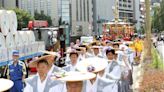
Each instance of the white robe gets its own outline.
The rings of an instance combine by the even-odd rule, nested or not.
[[[49,89],[49,92],[68,92],[66,90],[66,86],[63,84],[59,84]],[[38,76],[37,82],[38,85],[37,86],[38,92],[44,92],[44,87],[45,89],[46,84],[48,81],[47,82],[48,77],[45,78],[47,79],[43,80],[45,81],[41,83],[41,81],[39,77]],[[33,92],[33,88],[30,84],[26,83],[26,87],[25,87],[23,92]],[[39,75],[35,75],[37,76]]]
[[[52,65],[52,66],[48,73],[49,77],[53,72],[53,70],[55,66],[56,65]]]
[[[62,68],[64,70],[68,72],[72,71],[76,71],[77,69],[76,70],[76,65],[73,66],[72,64],[68,64],[68,65]]]
[[[86,82],[86,91],[84,92],[97,92],[97,80],[92,84],[90,80],[86,80],[87,84]]]
[[[118,92],[118,88],[117,84],[113,83],[113,84],[107,86],[103,88],[102,92]]]
[[[94,92],[119,92],[118,89],[117,81],[118,83],[118,81],[108,79],[104,77],[96,76],[98,77],[97,80],[97,91],[92,91]],[[100,90],[101,90],[102,91],[100,91]]]
[[[93,57],[93,55],[91,53],[87,52],[86,53],[82,55],[82,54],[79,55],[78,60],[79,62],[89,57]]]
[[[74,65],[70,65],[70,71],[76,71],[76,65],[72,66]]]
[[[62,88],[64,88],[64,86],[60,84],[61,85],[58,85],[54,87],[51,88],[49,92],[68,92]],[[33,89],[30,85],[26,84],[26,87],[25,87],[23,92],[33,92]],[[39,90],[38,92],[44,92],[40,90]],[[40,87],[37,88],[40,89],[41,89],[41,85]],[[44,84],[44,86],[45,86],[45,85]]]
[[[56,72],[66,72],[61,68],[57,66],[53,65],[52,66],[48,73],[48,77],[49,76],[53,75],[51,74],[54,73],[54,69],[56,69]]]
[[[66,54],[66,61],[65,59],[66,64],[69,63],[70,59],[69,54]],[[69,47],[66,52],[71,52],[73,50],[71,49],[73,48]]]
[[[94,57],[103,58],[103,55],[101,53],[100,51],[99,54],[95,55],[93,52],[90,57]]]
[[[134,62],[135,52],[134,52],[129,55],[130,57],[130,63],[133,63]]]
[[[121,78],[121,71],[122,73],[121,68],[119,65],[115,66],[111,72],[109,74],[109,69],[111,66],[111,61],[106,68],[105,71],[103,78],[104,77],[107,75],[111,76],[111,79],[118,80]],[[115,62],[114,60],[113,62]]]

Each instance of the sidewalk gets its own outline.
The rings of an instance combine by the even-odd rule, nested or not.
[[[133,92],[139,92],[138,88],[139,89],[140,82],[142,81],[143,72],[143,68],[141,64],[137,66],[133,66],[133,82],[132,89],[133,87]]]
[[[133,87],[133,92],[139,92],[139,88],[141,81],[142,83],[143,75],[143,71],[144,73],[143,68],[143,61],[142,63],[144,54],[142,53],[141,61],[139,65],[137,66],[133,66],[133,82],[132,89]]]

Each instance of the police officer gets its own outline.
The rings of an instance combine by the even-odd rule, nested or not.
[[[20,61],[19,60],[19,51],[15,50],[14,50],[12,54],[13,56],[12,55],[13,59],[12,61],[8,66],[8,70],[7,74],[8,78],[14,82],[14,86],[10,89],[10,92],[23,92],[23,80],[25,79],[26,73],[26,68],[24,62]]]

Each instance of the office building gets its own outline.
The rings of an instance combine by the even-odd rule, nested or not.
[[[58,26],[59,25],[59,21],[61,18],[62,23],[67,24],[70,26],[71,32],[70,34],[73,35],[91,35],[92,33],[92,21],[93,23],[92,14],[93,16],[92,7],[92,0],[4,0],[4,8],[15,8],[17,7],[23,9],[27,11],[32,15],[34,16],[35,11],[38,11],[36,12],[41,13],[42,10],[46,16],[47,15],[51,16],[52,21],[54,26]]]
[[[122,19],[123,21],[132,22],[130,23],[135,23],[138,18],[140,15],[138,14],[139,10],[136,9],[139,9],[139,3],[138,1],[140,0],[118,0],[118,1],[118,4],[117,1],[116,3],[117,0],[97,0],[95,1],[97,2],[92,5],[96,7],[96,13],[94,13],[94,15],[96,14],[96,19],[93,19],[100,22],[96,24],[98,25],[94,25],[95,30],[101,34],[102,32],[102,26],[101,26],[104,22],[113,20],[116,16],[114,13],[115,12],[116,4],[117,3],[118,7],[118,15],[119,19]],[[139,28],[139,23],[138,26]],[[98,27],[95,27],[96,26]]]
[[[114,12],[115,4],[116,4],[116,0],[96,0],[97,2],[96,1],[97,13],[97,19],[109,20],[110,21],[115,18],[115,16],[113,12]],[[133,2],[137,0],[118,0],[118,6],[119,18],[124,20],[126,18],[129,20],[127,21],[133,22],[133,21],[135,18],[135,7],[137,3],[138,5],[139,6],[138,2],[136,2],[138,3]]]
[[[4,4],[3,7],[7,9],[11,9],[16,8],[16,1],[18,0],[2,0],[3,4]]]
[[[141,16],[140,5],[140,0],[134,0],[134,15],[136,22],[136,29],[139,30],[140,30],[140,29],[142,25],[140,21],[141,20]]]
[[[127,18],[129,22],[133,22],[135,18],[135,2],[134,1],[136,0],[119,0],[119,17],[120,19],[124,19]]]
[[[98,35],[102,34],[102,28],[103,30],[102,25],[102,23],[113,20],[115,18],[113,9],[111,8],[115,6],[115,0],[92,0],[93,2],[93,8],[94,6],[93,11],[94,14],[93,15],[94,20],[92,21],[94,21],[93,26],[94,24],[94,28],[93,28],[96,35]]]
[[[92,28],[91,30],[92,24],[92,20],[93,22],[92,15],[92,0],[58,0],[58,14],[60,21],[61,19],[62,24],[67,25],[71,26],[70,27],[70,35],[73,36],[90,35],[92,34]]]
[[[19,2],[18,7],[27,11],[32,15],[34,16],[34,14],[37,10],[38,13],[44,12],[44,14],[50,16],[52,20],[52,22],[54,26],[58,26],[58,13],[57,0],[19,0]]]
[[[1,9],[4,5],[3,0],[0,0],[0,7]]]
[[[38,13],[42,13],[40,12],[43,11],[45,15],[49,15],[51,17],[53,25],[56,26],[58,25],[58,12],[57,1],[59,0],[0,0],[1,3],[2,1],[2,4],[5,9],[9,9],[18,8],[23,9],[27,11],[33,16],[34,16],[34,12],[37,11]]]
[[[71,4],[70,0],[58,0],[58,13],[59,17],[64,24],[70,24],[70,19],[71,17],[70,18],[71,13],[70,10],[71,10],[70,6],[71,8]]]
[[[70,15],[71,13],[70,17],[71,16],[70,20],[71,18],[71,32],[72,30],[71,34],[75,36],[76,35],[91,35],[92,33],[92,24],[93,20],[92,15],[93,15],[92,8],[92,0],[72,0],[71,2]]]

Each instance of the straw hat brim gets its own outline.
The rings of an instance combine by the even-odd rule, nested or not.
[[[60,56],[61,55],[56,52],[44,51],[40,51],[40,52],[51,55],[55,56],[60,57]]]
[[[80,54],[84,52],[81,51],[68,51],[70,52],[66,52],[63,54],[68,54],[75,53]]]
[[[97,49],[95,48],[99,49],[103,49],[102,46],[92,46],[91,49]]]
[[[112,42],[112,44],[122,44],[122,42]]]
[[[46,60],[48,61],[46,62],[48,62],[49,65],[51,63],[55,61],[50,61],[48,60],[46,59],[50,58],[48,57],[52,57],[54,55],[46,55],[44,56],[43,56],[33,61],[31,61],[28,65],[30,68],[35,67],[37,67],[37,63],[41,60],[45,59]]]
[[[116,48],[112,48],[116,51],[120,51],[122,49]]]

